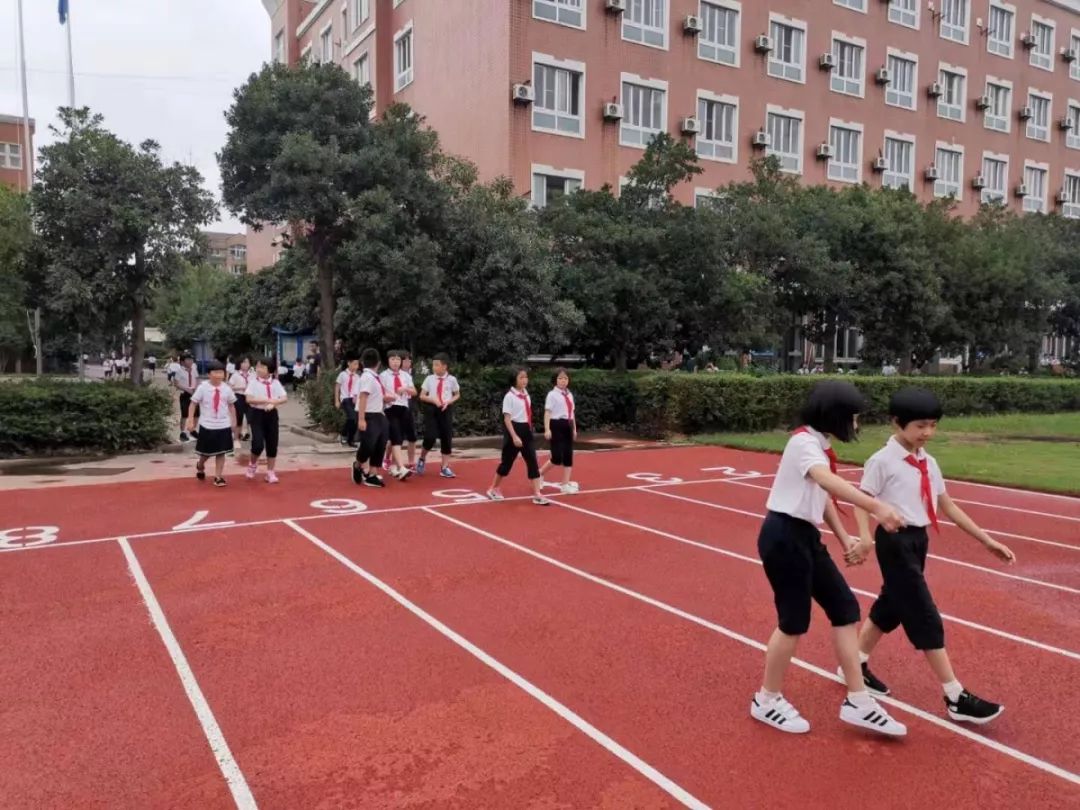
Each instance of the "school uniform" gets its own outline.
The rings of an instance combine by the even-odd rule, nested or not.
[[[357,398],[357,403],[361,394],[368,394],[363,414],[366,427],[359,431],[359,444],[356,455],[356,461],[361,465],[369,462],[373,465],[380,465],[383,460],[389,435],[387,418],[384,414],[385,403],[388,398],[379,376],[376,372],[366,368],[360,375]]]
[[[198,455],[205,457],[223,455],[233,450],[233,425],[228,406],[236,402],[236,395],[232,388],[223,383],[215,386],[206,380],[200,384],[189,400],[200,407],[198,439],[195,450]]]
[[[829,494],[807,475],[816,465],[835,470],[835,456],[826,436],[811,428],[801,428],[788,439],[767,503],[768,512],[759,533],[758,552],[774,594],[779,629],[787,635],[802,635],[809,629],[812,599],[822,607],[834,627],[845,626],[859,621],[859,606],[847,583],[823,544],[818,526],[823,520]]]
[[[250,401],[248,414],[251,426],[252,439],[251,452],[253,457],[257,457],[265,451],[267,459],[277,458],[279,440],[279,412],[277,408],[267,410],[265,406],[271,400],[284,399],[287,395],[281,382],[271,377],[261,378],[254,374],[246,390],[246,396]]]
[[[256,375],[252,370],[244,371],[237,369],[230,375],[229,384],[237,395],[236,410],[237,429],[242,435],[245,418],[251,421],[248,415],[249,410],[247,402],[246,393],[251,381],[255,379]]]
[[[340,372],[336,381],[339,391],[339,396],[342,410],[345,415],[345,423],[343,427],[341,437],[351,446],[355,445],[358,420],[356,409],[356,398],[359,392],[360,372],[354,372],[347,369]]]
[[[167,382],[172,383],[182,369],[182,366],[176,362],[171,362],[166,366]]]
[[[445,456],[451,455],[452,449],[453,422],[452,417],[453,406],[442,409],[441,404],[449,401],[461,391],[457,378],[450,374],[439,376],[431,373],[423,382],[422,391],[426,396],[435,400],[439,405],[425,402],[423,451],[428,452],[433,448],[437,438],[440,444],[440,452]]]
[[[926,583],[924,572],[929,540],[927,527],[937,523],[936,506],[939,497],[946,492],[944,479],[935,459],[923,450],[914,455],[907,450],[893,437],[866,462],[860,487],[867,494],[891,504],[900,513],[907,525],[895,533],[889,533],[879,526],[875,533],[875,550],[883,578],[881,591],[869,614],[871,621],[886,634],[901,626],[915,648],[921,650],[943,649],[945,641],[942,619]]]
[[[568,390],[555,387],[547,395],[545,402],[545,409],[550,415],[550,461],[553,466],[573,467],[573,433],[576,420],[574,395]]]
[[[540,478],[539,466],[537,458],[532,427],[532,411],[531,400],[527,392],[513,388],[503,397],[502,414],[510,416],[512,431],[521,440],[521,447],[515,446],[511,432],[503,422],[503,445],[500,465],[497,469],[497,475],[504,478],[509,474],[519,453],[526,463],[529,481]]]
[[[193,401],[193,395],[200,384],[198,371],[193,363],[190,367],[181,366],[175,376],[175,380],[180,391],[179,404],[182,424],[187,415],[188,407]],[[192,415],[198,416],[199,411],[195,410]]]
[[[389,430],[389,440],[392,447],[400,447],[405,442],[415,443],[417,439],[415,427],[410,406],[411,396],[403,391],[415,387],[412,377],[408,372],[385,369],[380,376],[383,387],[390,397],[386,413]]]

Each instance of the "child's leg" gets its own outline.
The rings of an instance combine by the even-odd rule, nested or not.
[[[215,476],[222,479],[224,472],[226,458],[224,454],[218,454],[215,458]]]
[[[279,444],[280,428],[278,411],[276,410],[265,414],[264,427],[267,463],[267,468],[271,473],[275,470]]]
[[[534,496],[540,498],[542,482],[535,445],[534,435],[531,429],[526,428],[518,433],[522,441],[521,455],[526,465],[528,476]]]
[[[491,488],[497,490],[501,483],[508,475],[512,469],[520,449],[514,444],[510,434],[504,427],[503,443],[500,463],[496,471]]]
[[[452,453],[452,420],[451,411],[448,409],[444,411],[439,410],[439,430],[440,448],[442,459],[442,465],[444,468],[450,465]]]
[[[786,634],[778,627],[773,632],[767,645],[764,677],[762,691],[769,695],[778,694],[782,691],[784,677],[797,647],[800,636]]]

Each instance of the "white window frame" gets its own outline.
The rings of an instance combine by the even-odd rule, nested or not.
[[[1029,55],[1029,64],[1038,69],[1050,72],[1054,71],[1056,35],[1056,21],[1033,13],[1031,17],[1031,24],[1029,33],[1034,36],[1036,25],[1041,25],[1050,29],[1048,54],[1039,52],[1036,47],[1031,47]]]
[[[916,145],[916,136],[887,129],[884,133],[882,145],[882,155],[886,158],[888,153],[887,144],[889,140],[910,144],[911,150],[910,172],[906,175],[900,174],[891,164],[884,172],[882,178],[882,188],[906,188],[909,192],[914,193],[916,189],[917,166]],[[902,185],[894,183],[889,183],[890,179],[906,179],[906,184]]]
[[[740,110],[739,97],[730,95],[718,94],[699,88],[697,92],[697,109],[695,113],[699,118],[703,130],[695,139],[695,151],[700,159],[722,163],[737,164],[739,159],[739,116]],[[732,139],[730,143],[713,140],[704,143],[717,144],[731,148],[731,157],[727,158],[713,154],[703,154],[698,147],[703,141],[705,121],[700,115],[700,107],[703,101],[731,105],[734,109],[732,120]]]
[[[635,124],[628,123],[630,111],[624,103],[623,113],[624,117],[619,123],[619,140],[620,146],[644,150],[649,142],[644,137],[646,133],[652,133],[653,137],[657,134],[668,131],[669,83],[663,80],[643,78],[634,73],[620,73],[620,102],[625,98],[624,89],[627,84],[633,85],[662,92],[661,111],[661,122],[658,129],[647,129]],[[640,132],[642,140],[640,143],[628,142],[624,139],[624,130],[628,127]]]
[[[632,20],[631,15],[635,9],[640,8],[644,16],[645,7],[644,3],[650,0],[630,0],[626,11],[622,13],[620,22],[621,38],[625,41],[644,46],[668,51],[670,40],[670,31],[672,23],[671,16],[670,0],[652,0],[652,2],[660,2],[663,10],[663,22],[659,28]],[[658,33],[662,36],[662,43],[645,42],[644,38],[647,32]],[[636,39],[627,36],[628,29],[637,29],[641,31],[641,39]]]
[[[1032,134],[1033,128],[1038,126],[1037,121],[1037,116],[1035,115],[1025,123],[1025,136],[1031,140],[1047,143],[1051,142],[1054,122],[1053,113],[1053,94],[1033,88],[1029,88],[1026,105],[1031,107],[1034,113],[1036,106],[1033,102],[1036,98],[1046,101],[1046,110],[1045,137],[1039,137]]]
[[[803,175],[806,132],[806,117],[804,111],[786,108],[769,103],[766,108],[766,122],[765,131],[771,133],[768,123],[768,115],[774,115],[799,120],[799,134],[796,154],[780,153],[776,148],[776,143],[770,143],[766,150],[766,156],[776,155],[781,161],[781,165],[786,157],[794,158],[795,162],[795,168],[785,168],[782,164],[780,169],[786,173]]]
[[[983,151],[982,160],[979,168],[980,174],[987,175],[986,169],[988,161],[1004,164],[1003,186],[999,189],[992,189],[985,187],[980,190],[980,204],[997,203],[1008,206],[1009,197],[1009,169],[1010,159],[1008,155],[987,151]],[[1000,199],[991,199],[991,195],[1000,193]]]
[[[939,179],[934,182],[933,197],[938,198],[943,198],[951,196],[959,202],[963,202],[964,184],[965,149],[963,145],[954,144],[942,141],[936,141],[934,156],[934,164],[939,172]],[[960,158],[959,163],[958,175],[955,181],[956,193],[954,194],[947,188],[945,188],[946,184],[953,185],[952,181],[941,180],[942,165],[938,159],[939,151],[958,153]]]
[[[333,20],[321,29],[318,36],[319,52],[319,64],[331,64],[335,61],[333,53],[334,49],[333,30]],[[326,51],[328,44],[330,53],[328,58]]]
[[[1072,98],[1067,99],[1066,115],[1073,123],[1073,127],[1069,130],[1065,131],[1065,136],[1066,148],[1080,150],[1080,100]]]
[[[699,4],[699,14],[704,24],[705,18],[705,6],[712,6],[721,10],[734,13],[735,17],[734,34],[734,42],[731,46],[721,45],[706,40],[704,32],[697,37],[697,53],[699,59],[739,69],[741,65],[741,47],[742,25],[743,16],[741,3],[734,0],[701,0]],[[702,54],[703,47],[727,51],[732,54],[732,60],[728,61]]]
[[[1006,79],[988,75],[986,79],[986,84],[984,90],[985,95],[994,98],[990,92],[991,86],[1005,90],[1005,108],[1003,113],[996,112],[993,104],[984,111],[984,117],[983,121],[984,129],[1005,134],[1011,134],[1011,126],[1014,115],[1014,99],[1013,83]],[[1005,126],[992,126],[991,123],[1000,123]]]
[[[941,62],[938,69],[938,80],[942,86],[942,95],[937,101],[937,117],[959,123],[966,123],[968,82],[968,72],[965,68]],[[944,73],[949,73],[961,77],[961,92],[959,102],[954,104],[947,104],[945,100],[947,83],[944,79]],[[947,112],[954,109],[960,114],[958,118],[941,112],[945,107]]]
[[[970,36],[971,8],[973,0],[938,0],[941,9],[938,30],[940,38],[965,45],[969,44]],[[947,3],[963,3],[963,20],[961,24],[948,23],[948,34],[946,30],[946,22],[944,8]],[[958,38],[955,33],[956,27],[962,27],[962,37]]]
[[[1049,188],[1050,164],[1025,160],[1021,182],[1027,184],[1029,171],[1042,171],[1043,180],[1041,197],[1029,193],[1022,202],[1022,210],[1029,213],[1035,213],[1046,214]],[[1029,204],[1029,200],[1034,200],[1038,202],[1038,207]]]
[[[531,0],[532,18],[538,20],[579,30],[586,30],[587,18],[587,0]],[[564,20],[562,15],[571,15],[576,11],[580,16],[580,25]],[[554,17],[544,17],[537,14],[538,7],[551,9]]]
[[[1075,48],[1080,56],[1080,29],[1076,28],[1072,28],[1070,33],[1069,48]],[[1069,67],[1069,75],[1071,79],[1080,81],[1080,57],[1071,63]]]
[[[1080,219],[1080,170],[1065,169],[1062,190],[1068,192],[1070,185],[1069,181],[1071,177],[1077,181],[1073,184],[1076,190],[1075,198],[1062,205],[1062,216],[1071,219]]]
[[[533,51],[532,56],[533,68],[531,74],[537,99],[532,105],[530,120],[533,131],[573,138],[584,139],[586,130],[586,118],[585,114],[586,100],[586,63],[577,61],[559,59],[555,56]],[[577,116],[545,108],[539,106],[540,94],[535,81],[535,70],[537,65],[580,74],[580,84],[578,93],[579,109]],[[536,111],[556,116],[556,124],[560,118],[571,119],[576,118],[579,124],[578,133],[556,128],[551,128],[536,124]]]
[[[703,200],[713,203],[722,199],[722,195],[718,193],[715,189],[700,187],[695,187],[694,192],[694,209],[702,207]]]
[[[371,0],[348,0],[349,28],[350,31],[356,31],[362,25],[370,19],[371,13]]]
[[[0,142],[0,169],[4,169],[20,171],[24,168],[22,145],[18,143]]]
[[[773,39],[773,50],[769,53],[767,61],[767,75],[773,78],[802,84],[806,84],[808,40],[807,32],[808,28],[807,22],[787,17],[776,13],[769,13],[769,29],[770,35]],[[797,64],[782,61],[776,58],[779,48],[778,38],[773,35],[773,24],[791,28],[801,32],[801,63]],[[798,69],[798,77],[787,75],[789,71]]]
[[[370,53],[366,51],[352,61],[353,77],[361,86],[371,86]],[[361,64],[365,67],[366,80],[362,80],[360,73]]]
[[[830,90],[836,93],[861,98],[865,97],[868,50],[866,40],[861,38],[847,35],[833,30],[831,42],[831,49],[834,59],[834,67],[830,74]],[[843,77],[839,76],[840,63],[839,44],[847,45],[860,49],[858,77]]]
[[[531,165],[530,180],[531,184],[530,191],[530,205],[535,208],[543,208],[547,206],[546,191],[545,187],[545,199],[541,202],[536,199],[537,184],[536,180],[537,176],[560,178],[564,180],[577,181],[580,189],[585,187],[585,170],[561,169],[548,165],[535,163]],[[573,193],[573,191],[563,193]]]
[[[863,177],[863,158],[865,134],[863,124],[845,121],[837,118],[830,118],[828,143],[832,146],[834,129],[857,133],[857,153],[853,164],[840,164],[835,154],[828,160],[827,171],[827,176],[830,181],[848,184],[861,184]],[[847,168],[853,168],[855,172],[854,178],[842,176]]]
[[[833,0],[833,4],[854,11],[865,14],[867,13],[867,0]]]
[[[888,17],[889,22],[897,25],[919,31],[921,19],[921,0],[908,0],[910,8],[897,6],[898,0],[889,0]],[[908,22],[913,16],[913,22]]]
[[[414,26],[413,21],[409,20],[404,27],[397,32],[393,39],[394,92],[397,93],[403,90],[413,83],[415,76],[415,51]],[[408,36],[409,39],[409,66],[407,71],[402,71],[399,62],[399,42]]]
[[[987,21],[987,52],[1006,59],[1014,59],[1017,35],[1016,31],[1018,16],[1016,7],[1001,0],[990,0]],[[1002,39],[994,39],[989,27],[994,8],[1011,15],[1011,25],[1006,37]]]
[[[301,61],[306,60],[310,62],[313,51],[313,45],[311,41],[310,41],[301,49],[300,56]]]
[[[919,59],[918,54],[904,51],[889,47],[887,53],[886,66],[890,66],[890,59],[896,59],[913,63],[912,84],[910,92],[911,100],[910,106],[900,103],[903,99],[900,95],[900,91],[892,89],[893,84],[886,86],[885,99],[886,105],[912,111],[917,111],[919,92]],[[890,101],[890,93],[892,93],[894,101]]]
[[[287,46],[285,38],[285,29],[281,29],[274,35],[273,52],[273,57],[276,64],[287,64]]]

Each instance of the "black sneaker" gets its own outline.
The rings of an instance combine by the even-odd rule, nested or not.
[[[361,469],[354,464],[351,469],[352,480],[354,484],[359,485],[364,482],[364,475]]]
[[[948,715],[954,721],[975,723],[979,725],[988,723],[1004,711],[1004,706],[984,700],[964,690],[956,702],[952,701],[946,696],[945,702]]]
[[[381,488],[385,487],[385,483],[381,477],[373,473],[364,477],[363,484],[370,487]]]
[[[874,675],[868,668],[868,664],[864,662],[860,664],[864,685],[869,692],[880,695],[889,695],[890,691],[887,685]],[[845,680],[842,668],[837,668],[837,674],[841,681]]]

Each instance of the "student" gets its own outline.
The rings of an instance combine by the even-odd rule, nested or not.
[[[214,485],[220,487],[227,485],[223,475],[226,455],[233,449],[233,442],[236,431],[235,392],[225,382],[224,366],[219,361],[212,361],[208,366],[209,380],[201,383],[189,399],[187,417],[187,428],[190,433],[195,427],[195,408],[199,411],[199,427],[196,451],[200,458],[196,466],[196,477],[200,480],[205,479],[205,461],[212,456],[215,460]]]
[[[407,441],[413,446],[416,440],[415,426],[412,419],[409,402],[417,393],[412,376],[401,368],[405,354],[404,350],[393,350],[388,355],[388,368],[381,373],[380,378],[384,390],[389,393],[390,398],[386,413],[389,429],[389,452],[392,462],[390,469],[391,474],[400,480],[404,480],[411,476],[412,472],[406,464],[402,444]]]
[[[822,542],[818,526],[824,518],[837,537],[846,553],[855,546],[840,520],[835,500],[841,497],[873,513],[890,532],[904,524],[894,508],[865,495],[836,474],[836,457],[829,440],[851,441],[857,433],[857,415],[865,407],[860,393],[849,383],[833,381],[817,384],[812,390],[801,415],[802,426],[794,431],[787,443],[767,502],[768,511],[759,534],[758,549],[773,594],[779,622],[768,643],[763,684],[751,701],[750,716],[778,730],[791,733],[807,733],[811,725],[781,693],[784,677],[801,636],[808,632],[812,601],[819,603],[832,624],[834,644],[848,691],[840,709],[841,721],[890,736],[904,736],[906,728],[890,716],[865,689],[859,665],[857,630],[859,604]]]
[[[550,456],[540,470],[542,487],[544,474],[553,466],[562,466],[562,479],[560,490],[563,494],[574,494],[579,490],[578,485],[571,481],[573,461],[573,446],[578,434],[576,417],[574,396],[569,390],[569,374],[565,368],[559,368],[555,374],[553,388],[547,395],[545,403],[544,424],[545,437],[550,447]]]
[[[293,386],[294,394],[298,389],[299,385],[303,384],[307,368],[304,362],[298,356],[293,365]]]
[[[249,418],[252,436],[251,457],[245,478],[255,479],[259,457],[265,449],[267,462],[266,482],[272,484],[279,483],[275,471],[279,440],[279,413],[277,408],[287,401],[287,394],[281,382],[273,378],[270,372],[271,367],[269,359],[261,358],[256,365],[256,372],[246,390],[246,396],[249,406]],[[248,359],[244,358],[240,367],[250,363]]]
[[[107,380],[111,380],[113,375],[113,360],[107,357],[103,360],[102,367],[103,365],[104,378]],[[180,438],[184,441],[183,434]]]
[[[452,452],[452,424],[453,406],[460,398],[460,387],[456,378],[449,373],[449,359],[447,355],[440,353],[433,358],[432,365],[433,373],[426,377],[420,391],[420,401],[425,404],[424,437],[421,455],[416,467],[417,474],[424,474],[427,455],[434,446],[437,437],[440,444],[441,460],[440,476],[449,479],[456,477],[449,466]]]
[[[504,500],[500,487],[502,481],[510,472],[519,453],[523,457],[533,492],[533,504],[546,507],[551,503],[541,495],[542,481],[537,459],[532,428],[532,404],[527,390],[528,372],[522,368],[515,372],[513,385],[504,397],[502,406],[503,422],[503,444],[501,461],[486,496],[492,500]]]
[[[250,434],[244,434],[243,430],[245,419],[250,423],[246,393],[251,381],[254,377],[251,367],[251,359],[245,355],[240,361],[239,365],[229,377],[229,384],[233,389],[237,397],[236,406],[238,440],[243,441],[250,439]]]
[[[152,377],[156,376],[157,359],[155,355],[151,355],[148,359],[148,364]]]
[[[357,356],[350,353],[347,357],[347,367],[339,373],[334,388],[335,407],[345,413],[345,420],[340,439],[341,444],[356,448],[356,437],[358,418],[355,406],[355,401],[359,387],[359,370],[360,362]]]
[[[895,435],[866,462],[860,487],[867,494],[895,503],[908,527],[893,535],[879,528],[871,538],[869,516],[861,509],[855,510],[861,541],[848,557],[850,562],[861,562],[874,548],[884,583],[859,636],[859,652],[865,687],[880,694],[888,694],[890,689],[869,670],[868,659],[883,636],[901,626],[914,648],[921,651],[943,687],[946,712],[954,720],[984,725],[1003,713],[1004,707],[980,698],[965,690],[954,674],[945,646],[943,623],[924,576],[928,544],[927,526],[937,527],[939,513],[984,545],[989,552],[1009,565],[1015,561],[1014,553],[975,524],[949,497],[938,463],[924,449],[933,436],[944,411],[935,394],[925,389],[906,388],[893,393],[888,406]]]
[[[187,442],[191,440],[189,432],[184,429],[184,421],[188,414],[194,392],[199,385],[198,371],[194,366],[193,357],[189,354],[184,354],[181,359],[180,367],[173,379],[173,385],[179,390],[179,404],[181,416],[181,425],[180,442]],[[195,416],[198,412],[196,406]]]
[[[356,401],[356,411],[358,415],[359,444],[352,470],[353,483],[373,487],[385,487],[384,481],[375,471],[383,457],[388,437],[388,425],[384,412],[385,403],[390,397],[384,388],[378,374],[380,358],[377,349],[367,348],[361,354],[362,372],[360,376]]]
[[[182,369],[177,359],[176,355],[170,355],[166,367],[167,382],[172,385],[176,377]]]
[[[225,371],[228,378],[231,378],[232,374],[235,373],[237,367],[235,364],[231,355],[228,355],[226,359]]]

